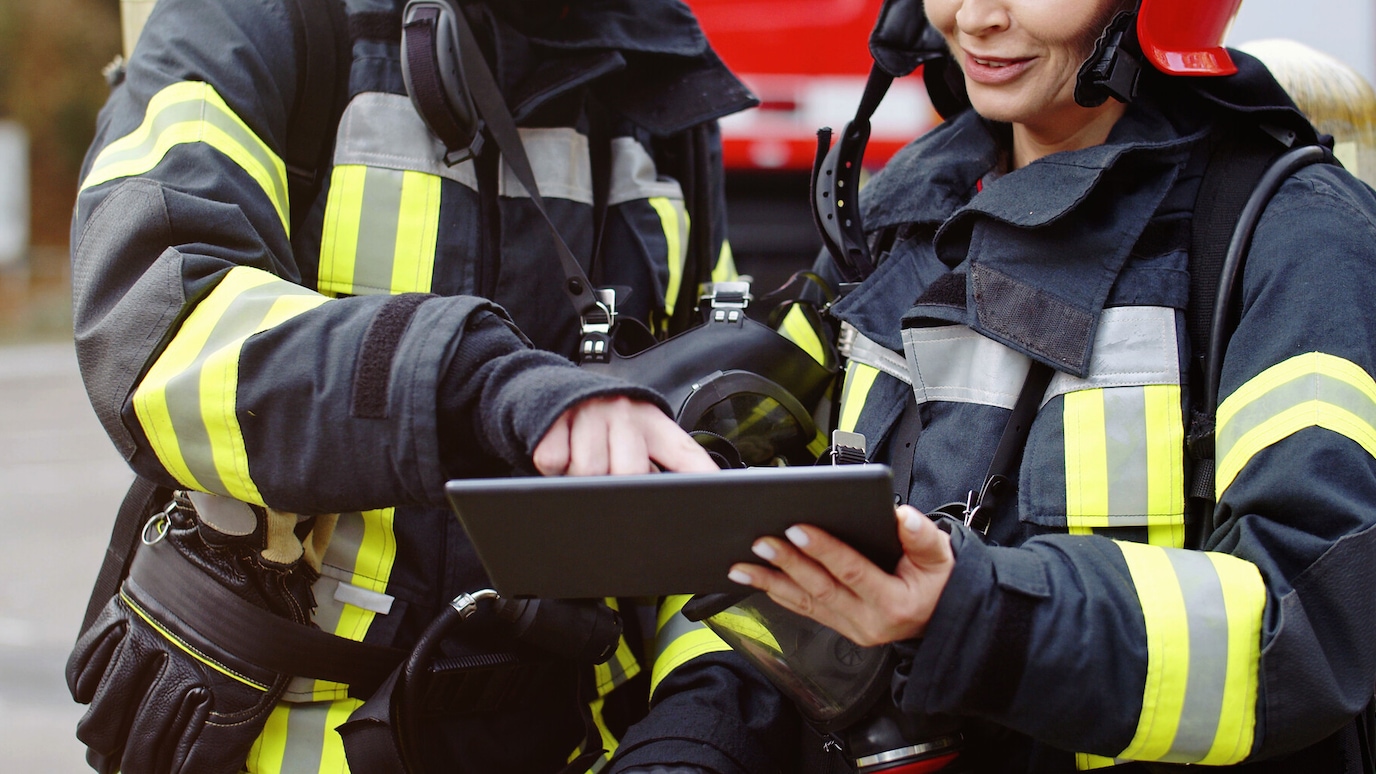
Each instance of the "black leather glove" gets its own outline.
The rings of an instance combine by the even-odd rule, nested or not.
[[[120,771],[124,774],[236,774],[242,770],[247,754],[290,678],[242,661],[220,648],[150,595],[132,571],[117,596],[111,599],[93,625],[78,639],[65,671],[73,699],[90,707],[77,726],[77,736],[88,748],[87,763],[103,774]],[[317,575],[301,558],[301,545],[291,531],[296,518],[209,495],[179,493],[172,507],[146,526],[140,552],[176,551],[192,573],[199,570],[244,600],[297,623],[307,623],[314,603],[310,588]]]

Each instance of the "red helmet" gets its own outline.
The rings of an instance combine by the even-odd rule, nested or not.
[[[1237,69],[1222,43],[1242,0],[1141,0],[1138,14],[1137,31],[1142,52],[1153,66],[1165,73],[1175,75],[1232,75]]]

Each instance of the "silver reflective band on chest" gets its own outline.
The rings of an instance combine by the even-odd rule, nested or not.
[[[1025,379],[1030,361],[1027,357],[962,325],[906,329],[902,332],[909,380],[919,404],[931,401],[970,403],[1012,409]],[[1043,404],[1056,396],[1088,389],[1180,383],[1175,310],[1165,307],[1116,307],[1103,310],[1095,337],[1088,376],[1081,378],[1057,372],[1043,397]]]

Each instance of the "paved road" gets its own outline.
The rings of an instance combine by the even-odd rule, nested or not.
[[[89,773],[73,730],[83,708],[70,701],[62,669],[77,630],[117,506],[132,476],[104,433],[86,399],[70,344],[0,347],[0,693],[0,756],[5,771],[44,774]]]

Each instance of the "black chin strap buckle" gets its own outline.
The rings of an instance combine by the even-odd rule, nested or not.
[[[1136,33],[1136,13],[1125,11],[1117,14],[1096,42],[1093,53],[1079,69],[1074,95],[1076,101],[1081,107],[1092,108],[1102,105],[1110,96],[1122,103],[1130,103],[1137,94],[1142,59]]]

